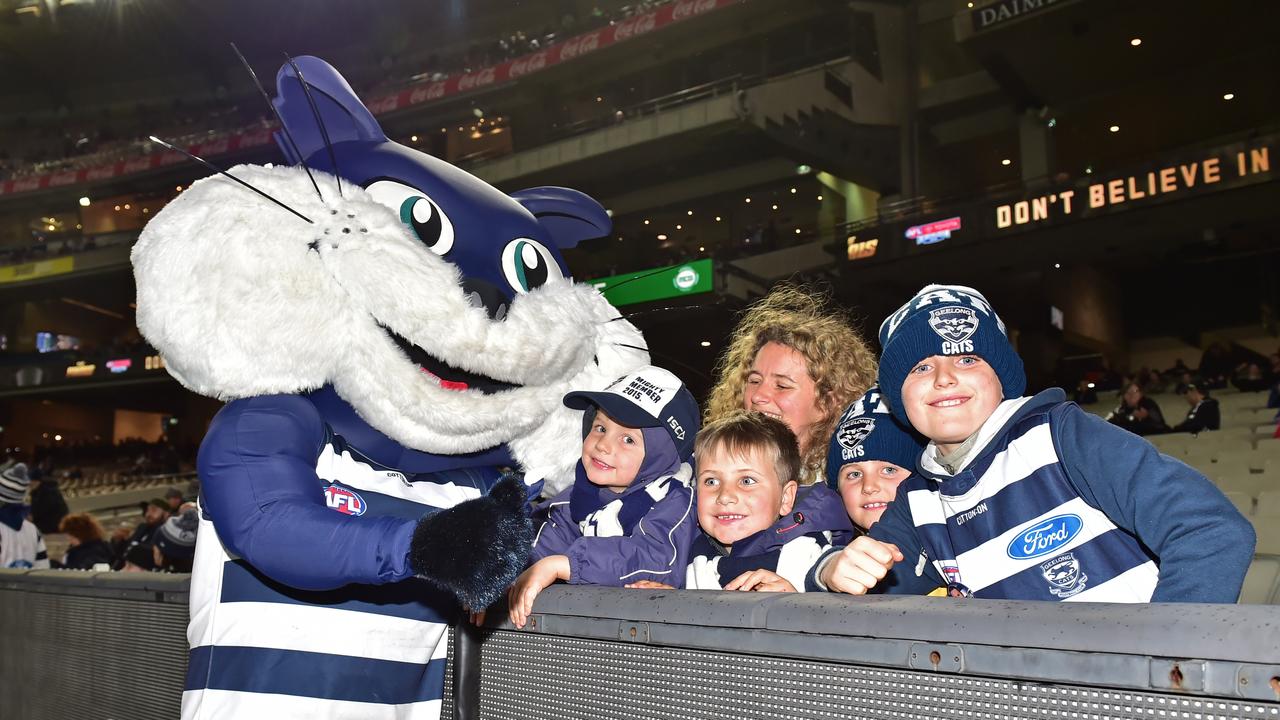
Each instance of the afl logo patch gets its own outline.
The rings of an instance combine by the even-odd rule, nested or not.
[[[367,507],[363,498],[354,491],[334,485],[330,485],[325,488],[326,502],[329,508],[348,515],[357,516],[363,515],[366,511]]]

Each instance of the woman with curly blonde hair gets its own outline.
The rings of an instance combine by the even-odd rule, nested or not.
[[[740,409],[757,411],[781,420],[796,434],[804,467],[802,485],[821,482],[829,438],[843,408],[861,396],[874,382],[877,370],[875,356],[841,312],[829,306],[827,296],[807,287],[782,283],[748,309],[741,319],[717,365],[717,382],[711,393],[704,416],[707,424]]]

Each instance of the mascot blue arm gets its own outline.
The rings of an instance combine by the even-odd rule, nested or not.
[[[150,221],[133,251],[140,330],[165,358],[170,373],[192,391],[229,401],[212,423],[200,452],[202,518],[192,584],[191,657],[182,717],[434,718],[440,710],[445,624],[456,617],[457,602],[480,609],[496,598],[522,568],[531,542],[524,484],[499,477],[498,467],[519,467],[533,495],[545,480],[549,494],[568,487],[580,449],[581,413],[561,405],[567,390],[602,388],[648,361],[643,338],[593,287],[572,283],[559,250],[610,232],[608,213],[580,191],[548,186],[507,194],[444,162],[390,141],[337,72],[319,59],[304,57],[278,74],[276,106],[296,142],[278,138],[291,162],[305,162],[315,177],[296,167],[238,166],[230,174],[270,195],[283,209],[218,175],[195,182]]]

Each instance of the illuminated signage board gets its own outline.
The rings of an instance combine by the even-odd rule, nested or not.
[[[96,365],[92,364],[86,364],[82,361],[66,368],[66,377],[71,378],[88,377],[92,375],[96,369]]]
[[[1151,169],[1098,181],[1085,181],[1041,195],[1016,201],[999,203],[994,209],[994,228],[997,233],[1011,229],[1031,229],[1038,225],[1115,211],[1138,205],[1215,190],[1227,186],[1267,180],[1271,171],[1269,147],[1265,145],[1246,146],[1236,145],[1180,162],[1165,162],[1152,165]]]
[[[962,225],[961,218],[958,216],[947,219],[910,227],[905,232],[906,238],[914,240],[916,245],[930,245],[950,238],[952,232],[960,230]]]
[[[867,240],[859,241],[856,235],[850,235],[847,239],[847,260],[858,260],[870,258],[875,256],[878,246],[878,239],[875,238]]]
[[[707,292],[713,289],[712,260],[708,258],[688,263],[601,278],[589,282],[597,289],[615,306],[639,303]]]
[[[154,370],[163,369],[165,366],[162,356],[156,355],[151,356],[147,356],[144,361],[144,366],[146,370]]]
[[[1070,3],[1066,0],[998,0],[996,2],[974,9],[970,12],[975,32],[983,31],[1051,8],[1055,5],[1066,5]]]
[[[128,371],[132,365],[132,360],[127,358],[122,359],[108,360],[105,364],[109,371],[114,374],[118,374]]]

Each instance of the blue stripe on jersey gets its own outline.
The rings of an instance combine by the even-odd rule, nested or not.
[[[320,653],[234,646],[202,646],[191,649],[185,691],[207,689],[288,695],[357,702],[388,704],[404,704],[441,699],[446,660],[438,659],[422,664]]]
[[[1116,528],[1066,552],[1049,554],[1033,565],[1015,574],[975,592],[973,596],[1006,599],[1057,601],[1100,585],[1154,558],[1148,557],[1137,549],[1134,538],[1121,529]],[[1061,584],[1054,585],[1044,574],[1056,565],[1063,572],[1072,560],[1080,577],[1061,578]]]
[[[929,535],[939,532],[948,533],[955,558],[1013,527],[1019,527],[1031,522],[1053,508],[1077,498],[1062,467],[1056,464],[1042,467],[1033,473],[1037,479],[1033,482],[1019,481],[1007,486],[988,498],[979,499],[970,507],[956,509],[963,511],[985,504],[986,510],[959,524],[957,519],[959,512],[947,519],[945,532],[938,523],[920,526],[921,535]]]
[[[418,578],[384,585],[369,585],[353,584],[327,591],[310,591],[293,588],[277,582],[258,572],[241,559],[224,562],[221,602],[259,602],[308,605],[436,623],[454,623],[460,616],[458,605],[451,595]]]

